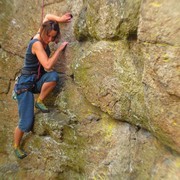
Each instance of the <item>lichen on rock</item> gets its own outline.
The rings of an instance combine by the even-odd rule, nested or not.
[[[0,120],[1,124],[0,131],[1,136],[0,143],[0,176],[4,179],[111,179],[175,179],[179,179],[180,149],[179,118],[179,95],[179,65],[179,16],[180,8],[178,0],[160,0],[156,1],[150,0],[143,1],[139,0],[77,0],[73,1],[67,0],[44,0],[44,14],[49,13],[60,15],[70,11],[73,15],[72,23],[60,24],[62,39],[69,41],[67,48],[61,55],[55,69],[59,74],[60,80],[57,87],[45,101],[51,110],[49,114],[43,114],[36,109],[35,114],[35,121],[33,131],[24,137],[22,146],[28,155],[25,159],[19,160],[14,156],[12,144],[14,130],[18,122],[18,111],[16,102],[11,99],[11,93],[14,85],[14,81],[22,66],[27,43],[32,36],[37,32],[40,24],[42,9],[42,1],[33,0],[26,2],[21,0],[11,1],[1,0],[0,5],[0,56]],[[59,44],[55,45],[51,44],[51,49],[56,49]]]

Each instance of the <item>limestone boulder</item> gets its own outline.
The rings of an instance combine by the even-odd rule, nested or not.
[[[75,82],[81,87],[84,94],[89,101],[94,105],[101,108],[101,110],[110,114],[113,118],[125,121],[128,121],[138,125],[139,124],[145,127],[148,127],[148,122],[146,113],[145,109],[143,85],[141,81],[141,78],[134,63],[136,60],[132,53],[129,50],[127,42],[115,42],[117,43],[109,42],[102,41],[87,47],[88,49],[85,48],[84,55],[80,58],[75,60],[73,65]]]
[[[95,1],[97,0],[93,0],[91,1],[85,1],[77,22],[75,25],[75,32],[77,39],[82,40],[91,38],[100,40],[105,39],[123,39],[128,37],[132,35],[136,35],[137,28],[138,26],[139,12],[141,1],[142,0],[135,0],[137,1],[129,0],[124,1],[120,0],[115,0],[111,1],[105,0]]]
[[[108,42],[102,41],[95,44],[84,46],[81,51],[84,49],[84,54],[73,61],[74,77],[75,81],[81,88],[86,98],[94,105],[101,108],[102,111],[106,112],[114,118],[132,123],[148,129],[154,133],[161,141],[179,151],[179,109],[178,111],[179,103],[179,75],[178,71],[179,63],[178,58],[179,50],[180,49],[166,46],[153,46],[147,47],[137,44],[131,45],[130,50],[127,42]],[[152,51],[154,55],[150,55]]]
[[[175,147],[179,152],[180,146],[180,136],[179,132],[180,120],[179,122],[180,116],[179,110],[180,102],[179,100],[180,96],[179,91],[180,87],[180,83],[179,68],[180,64],[179,57],[180,49],[172,46],[168,46],[154,45],[149,46],[147,45],[144,52],[145,62],[145,69],[143,74],[143,78],[145,97],[145,102],[148,113],[148,115],[151,120],[150,124],[152,131],[159,136],[161,136],[161,139],[164,143],[166,140],[166,144]]]
[[[162,43],[178,46],[180,45],[180,39],[178,38],[180,35],[179,25],[180,13],[180,5],[179,1],[175,0],[170,0],[172,1],[166,0],[160,0],[156,1],[152,0],[146,0],[148,1],[143,1],[141,8],[140,18],[138,30],[138,38],[142,41],[144,41],[154,43]]]

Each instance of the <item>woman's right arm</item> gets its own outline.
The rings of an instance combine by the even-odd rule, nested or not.
[[[49,20],[57,21],[59,23],[67,23],[71,22],[72,17],[71,13],[65,13],[65,14],[61,16],[61,17],[56,15],[50,14],[48,14],[44,17],[43,22],[43,23]],[[39,34],[40,30],[40,28],[38,31]]]
[[[32,52],[34,55],[35,53],[37,57],[42,66],[47,70],[51,70],[53,68],[57,61],[59,56],[62,51],[66,46],[68,43],[69,42],[64,42],[61,44],[50,58],[48,57],[41,43],[41,42],[38,41],[34,43],[32,47]]]
[[[60,17],[60,16],[55,15],[51,14],[47,14],[44,19],[43,22],[43,23],[49,20],[58,21],[56,22],[63,23],[67,23],[71,21],[72,15],[69,13],[65,13],[65,14]]]

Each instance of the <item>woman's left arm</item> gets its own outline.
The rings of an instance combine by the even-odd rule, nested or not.
[[[64,23],[70,22],[72,17],[71,13],[65,13],[64,15],[60,17],[61,16],[52,15],[54,14],[47,14],[44,19],[43,22],[43,23],[49,20],[51,20]]]

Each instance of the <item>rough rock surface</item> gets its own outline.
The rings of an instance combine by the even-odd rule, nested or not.
[[[33,0],[25,2],[21,0],[0,0],[0,119],[0,178],[5,179],[65,179],[69,180],[76,179],[106,179],[111,180],[128,179],[151,179],[176,180],[180,179],[180,159],[179,155],[180,151],[180,73],[180,41],[179,37],[180,33],[180,5],[179,0],[145,0],[97,0],[44,0],[44,13],[52,13],[60,15],[66,12],[72,12],[73,16],[72,22],[68,24],[61,24],[62,41],[67,40],[69,44],[65,52],[61,54],[56,69],[60,77],[60,83],[53,93],[49,96],[46,102],[52,111],[48,114],[43,114],[35,110],[35,122],[33,131],[24,137],[22,146],[29,155],[23,160],[16,159],[12,149],[14,129],[18,122],[18,111],[16,102],[11,99],[11,95],[16,75],[20,72],[27,44],[30,38],[36,33],[41,21],[42,1]],[[57,45],[52,44],[50,48],[55,49]]]

